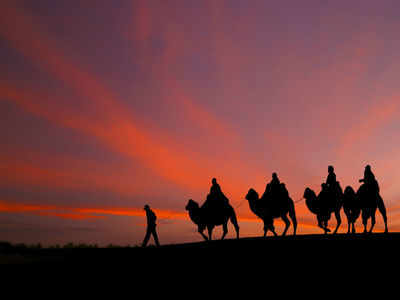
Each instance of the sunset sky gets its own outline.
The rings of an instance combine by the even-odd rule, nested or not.
[[[294,201],[300,200],[307,185],[319,193],[321,183],[326,179],[328,165],[332,165],[343,188],[350,185],[357,190],[366,164],[370,164],[381,187],[381,193],[388,211],[389,231],[400,231],[400,84],[400,2],[395,0],[293,1],[204,0],[200,1],[131,0],[99,1],[57,0],[2,0],[0,8],[0,239],[16,243],[64,244],[68,242],[131,245],[140,244],[145,234],[145,204],[149,204],[158,215],[158,231],[161,244],[202,240],[184,208],[189,198],[203,203],[215,176],[237,213],[242,236],[261,236],[263,225],[251,212],[244,198],[250,187],[262,194],[274,171],[285,184]],[[316,225],[316,219],[301,201],[296,204],[299,234],[323,233]],[[377,212],[376,231],[383,231],[382,216]],[[347,223],[343,212],[340,232],[347,232]],[[276,221],[277,232],[282,232],[282,221]],[[229,238],[235,237],[233,226],[229,225]],[[214,236],[219,237],[222,231],[219,227]],[[337,223],[331,218],[330,228]]]

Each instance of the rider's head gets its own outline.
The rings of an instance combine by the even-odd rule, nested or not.
[[[334,167],[330,165],[329,167],[328,165],[328,172],[331,173],[334,171]]]
[[[217,182],[216,178],[213,178],[212,180],[212,184],[216,184]]]
[[[369,165],[368,164],[365,168],[365,170],[370,171],[371,171],[371,166]]]
[[[277,177],[277,173],[274,172],[272,175],[273,180],[274,179],[275,179],[279,178]]]
[[[146,204],[144,207],[144,210],[149,210],[150,209],[149,205]]]

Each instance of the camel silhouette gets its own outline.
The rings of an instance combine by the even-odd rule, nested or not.
[[[255,190],[251,188],[248,192],[245,198],[248,200],[250,209],[256,216],[263,220],[264,224],[264,238],[267,234],[269,229],[276,237],[277,233],[275,231],[273,224],[273,218],[281,218],[285,224],[285,228],[282,235],[285,236],[290,225],[290,222],[287,216],[288,213],[292,221],[294,230],[292,234],[296,235],[297,223],[294,204],[293,200],[289,197],[282,197],[278,199],[272,199],[272,197],[264,196],[259,199],[259,195]]]
[[[351,186],[347,186],[344,191],[343,198],[343,207],[348,223],[348,229],[347,233],[356,233],[355,227],[355,223],[359,216],[360,216],[361,210],[361,204],[354,190]]]
[[[383,200],[378,192],[374,191],[371,187],[364,183],[359,188],[356,195],[361,205],[361,212],[364,229],[364,233],[372,233],[372,231],[376,222],[375,216],[377,207],[378,208],[383,218],[385,226],[385,233],[389,232],[388,231],[386,209]],[[371,218],[371,226],[369,231],[367,231],[367,223],[369,218]]]
[[[188,203],[185,208],[189,212],[189,216],[192,221],[198,226],[198,232],[202,235],[205,240],[212,240],[212,232],[215,226],[223,225],[223,234],[221,240],[223,240],[227,234],[228,230],[227,225],[229,219],[234,226],[236,231],[237,238],[239,238],[239,227],[237,221],[236,214],[232,206],[228,203],[209,205],[200,207],[198,203],[191,199],[189,199]],[[208,230],[208,238],[203,232],[206,227]]]
[[[318,196],[316,196],[315,192],[311,189],[307,187],[305,190],[303,197],[306,199],[306,205],[311,212],[317,216],[318,226],[324,230],[325,234],[331,231],[328,227],[328,222],[330,219],[332,211],[333,212],[337,221],[337,225],[333,233],[336,234],[339,227],[341,223],[340,211],[343,204],[343,192],[338,181],[333,193],[331,190],[322,189]]]

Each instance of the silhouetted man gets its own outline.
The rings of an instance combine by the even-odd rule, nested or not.
[[[365,167],[364,174],[364,178],[360,179],[359,182],[363,182],[368,185],[375,188],[378,193],[379,193],[379,185],[376,179],[375,180],[375,176],[371,170],[370,164]]]
[[[145,205],[144,208],[145,212],[146,210],[147,224],[147,229],[145,237],[143,241],[142,247],[146,247],[147,244],[151,235],[153,235],[153,236],[156,246],[160,246],[156,230],[156,218],[157,218],[154,212],[150,209],[149,205]]]
[[[280,181],[277,175],[278,174],[274,172],[272,175],[272,180],[267,185],[264,193],[262,197],[263,198],[265,197],[272,192],[275,193],[280,190],[281,184],[280,186]]]
[[[278,186],[280,183],[280,181],[277,175],[278,174],[274,172],[272,175],[272,179],[270,183],[272,184],[270,185],[274,185]]]
[[[210,189],[210,195],[213,196],[219,196],[222,192],[220,187],[218,183],[217,182],[216,178],[213,178],[212,181],[212,185]]]
[[[212,181],[212,185],[210,189],[210,193],[208,198],[212,199],[212,201],[213,201],[220,204],[225,204],[229,203],[229,202],[228,198],[224,195],[221,189],[219,184],[217,182],[216,178],[213,178]]]
[[[328,188],[331,188],[335,186],[336,184],[336,173],[335,175],[333,166],[329,166],[328,169],[328,175],[326,181],[326,185],[327,183]]]

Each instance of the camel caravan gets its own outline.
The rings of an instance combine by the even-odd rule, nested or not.
[[[336,219],[336,226],[332,234],[336,234],[341,224],[340,212],[343,207],[348,223],[348,234],[355,233],[355,223],[361,214],[364,229],[364,233],[372,233],[376,221],[375,216],[377,208],[383,217],[386,234],[388,231],[386,209],[380,193],[379,185],[368,164],[364,172],[364,178],[360,179],[361,184],[356,193],[350,185],[345,188],[344,193],[336,177],[333,166],[329,166],[326,182],[321,184],[321,190],[318,195],[311,189],[307,187],[304,192],[303,198],[307,207],[316,217],[318,225],[326,234],[331,231],[327,226],[333,212]],[[267,184],[265,191],[261,197],[254,189],[250,188],[245,198],[248,202],[250,210],[264,222],[264,238],[270,230],[277,237],[274,225],[274,219],[281,218],[285,225],[282,235],[286,235],[291,223],[293,227],[293,235],[296,235],[297,225],[295,206],[284,183],[281,183],[276,173],[272,173],[272,181]],[[229,200],[223,193],[216,179],[213,177],[211,189],[204,204],[200,205],[191,198],[186,206],[190,219],[198,226],[198,231],[205,240],[211,240],[214,227],[222,224],[223,228],[222,240],[228,232],[227,224],[230,219],[236,231],[236,237],[239,238],[239,227],[234,208],[230,205]],[[371,226],[367,231],[367,223],[371,218]],[[207,227],[208,237],[203,233]]]

